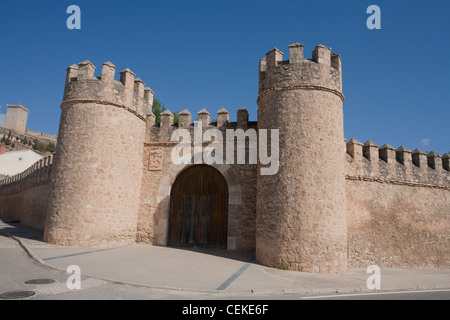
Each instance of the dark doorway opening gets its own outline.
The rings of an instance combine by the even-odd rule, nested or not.
[[[182,172],[176,179],[171,189],[170,200],[168,241],[169,245],[179,246],[225,248],[227,247],[228,203],[228,186],[226,181],[222,174],[216,169],[207,165],[193,165]]]

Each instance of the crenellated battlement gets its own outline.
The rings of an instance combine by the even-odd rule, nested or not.
[[[388,144],[380,146],[369,140],[364,144],[353,138],[346,143],[347,163],[346,176],[351,177],[378,179],[382,181],[402,181],[413,185],[430,186],[439,185],[450,188],[450,154],[440,155],[434,152],[426,153],[418,149],[412,151],[403,146],[396,149]],[[164,111],[161,115],[161,120],[160,124],[151,125],[147,135],[147,143],[155,144],[179,143],[171,141],[172,133],[178,129],[187,129],[193,138],[194,132],[193,115],[186,109],[179,113],[179,124],[173,124],[174,116],[170,110]],[[258,121],[249,121],[249,112],[243,107],[237,111],[237,122],[229,122],[230,114],[224,107],[217,112],[217,122],[211,123],[211,115],[205,108],[198,112],[197,121],[201,122],[203,130],[212,129],[219,129],[223,134],[224,142],[226,137],[225,133],[226,129],[242,129],[245,133],[246,129],[255,129],[258,136]],[[148,123],[154,123],[154,114],[152,118]]]
[[[95,66],[88,60],[68,68],[63,99],[60,125],[52,185],[53,202],[48,210],[44,238],[48,242],[63,245],[77,244],[85,246],[98,245],[105,242],[119,244],[134,242],[135,238],[142,173],[142,164],[143,149],[148,117],[151,114],[154,92],[128,68],[120,72],[120,81],[115,80],[115,65],[110,62],[103,63],[100,77],[95,76]],[[99,143],[85,144],[83,137],[87,137]],[[86,205],[74,208],[73,203],[85,203]],[[82,222],[88,220],[92,222],[87,226]],[[67,221],[74,224],[68,230]],[[99,232],[99,225],[103,226],[103,230]]]
[[[299,43],[295,43],[289,46],[289,60],[283,60],[284,54],[279,49],[275,48],[266,53],[266,57],[260,60],[259,67],[259,99],[272,92],[282,90],[309,89],[329,91],[339,96],[343,102],[344,98],[342,92],[342,76],[341,59],[339,55],[335,53],[331,54],[331,48],[319,44],[312,53],[312,59],[308,59],[304,58],[304,46]]]
[[[53,155],[48,156],[48,157],[41,159],[27,169],[23,172],[14,176],[6,178],[7,179],[0,180],[0,196],[11,194],[22,191],[32,186],[40,184],[47,182],[50,182],[52,173],[53,159]]]
[[[114,80],[116,66],[110,62],[104,62],[100,77],[94,76],[96,68],[90,61],[87,60],[75,65],[68,67],[62,107],[69,103],[80,102],[94,102],[102,104],[109,104],[124,108],[133,113],[143,120],[146,120],[148,114],[150,114],[152,109],[154,92],[139,78],[128,68],[120,72],[120,81]]]
[[[450,180],[450,155],[379,144],[351,139],[344,145],[344,125],[341,58],[324,45],[318,45],[306,59],[302,43],[289,44],[289,58],[285,60],[283,52],[273,47],[259,63],[258,121],[249,121],[249,113],[244,107],[236,111],[236,121],[230,121],[230,113],[224,107],[214,113],[204,109],[195,114],[187,110],[180,111],[178,123],[174,124],[174,114],[168,110],[161,113],[158,125],[152,112],[153,92],[130,68],[121,71],[119,81],[115,80],[116,66],[110,62],[104,63],[98,77],[94,66],[89,60],[70,66],[67,71],[55,160],[52,156],[39,161],[22,173],[0,181],[0,215],[44,231],[44,241],[61,246],[113,247],[140,242],[167,245],[221,246],[231,250],[252,250],[258,262],[265,266],[317,273],[343,273],[348,266],[359,267],[374,264],[385,267],[418,266],[448,267],[448,223]],[[224,186],[219,193],[207,191],[205,181]],[[186,219],[195,216],[200,223]]]
[[[180,129],[188,129],[193,136],[194,131],[194,122],[192,114],[186,109],[179,113],[179,122],[176,124],[173,123],[174,117],[171,111],[167,110],[161,113],[161,120],[159,124],[154,124],[154,114],[149,115],[148,123],[149,129],[147,133],[147,142],[151,143],[156,142],[166,143],[170,141],[173,131]],[[257,129],[257,121],[249,121],[249,112],[243,107],[237,111],[237,122],[230,122],[230,113],[225,108],[221,108],[217,113],[217,121],[211,122],[211,115],[205,108],[198,112],[197,121],[202,123],[202,130],[211,129],[218,129],[224,133],[226,129],[241,129],[245,131],[250,128]]]
[[[432,186],[440,186],[450,189],[450,154],[440,155],[432,151],[427,154],[423,151],[419,149],[412,151],[402,145],[397,149],[388,144],[386,144],[380,147],[372,141],[368,140],[364,144],[353,138],[346,143],[348,168],[347,166],[347,176],[358,180],[375,179],[381,179],[383,181],[402,181],[409,185]]]

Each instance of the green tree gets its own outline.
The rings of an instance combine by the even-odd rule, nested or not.
[[[10,146],[11,144],[11,140],[7,139],[4,141],[4,142],[6,146]]]
[[[152,111],[156,118],[155,121],[156,124],[159,124],[161,119],[161,113],[165,111],[167,109],[161,103],[159,99],[154,98],[153,104]]]
[[[179,113],[178,111],[173,113],[174,117],[174,124],[178,124],[179,122]]]
[[[33,140],[33,145],[32,147],[33,149],[41,152],[45,152],[47,151],[47,147],[49,147],[44,143],[40,142],[36,139]]]
[[[161,104],[160,100],[154,98],[153,104],[152,111],[155,116],[155,124],[159,124],[161,119],[161,113],[167,110],[164,105]],[[173,123],[175,124],[179,123],[179,112],[177,111],[178,112],[173,112],[174,119]]]
[[[47,151],[52,152],[50,153],[54,153],[56,149],[56,147],[54,143],[49,143],[49,145],[47,147]]]

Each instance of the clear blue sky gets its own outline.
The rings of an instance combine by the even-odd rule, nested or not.
[[[112,61],[117,67],[117,73],[128,67],[150,87],[165,106],[173,112],[188,108],[194,115],[204,107],[215,117],[218,110],[224,106],[236,120],[236,110],[243,106],[249,110],[251,120],[256,120],[258,85],[258,62],[274,45],[283,51],[288,60],[288,45],[296,41],[305,44],[305,58],[311,58],[311,52],[317,44],[321,43],[340,53],[343,61],[345,136],[349,139],[353,137],[363,142],[369,139],[380,145],[387,143],[397,147],[404,145],[411,149],[433,150],[441,154],[450,151],[450,0],[410,1],[398,0],[286,1],[218,0],[200,1],[156,1],[120,0],[71,1],[55,0],[38,1],[0,0],[0,100],[1,112],[5,114],[6,104],[21,103],[30,109],[28,128],[57,135],[66,69],[69,65],[88,59],[96,66],[98,76],[103,62]],[[371,3],[381,7],[381,30],[370,30],[366,28],[367,8]],[[68,30],[66,9],[73,3],[81,8],[82,30]]]

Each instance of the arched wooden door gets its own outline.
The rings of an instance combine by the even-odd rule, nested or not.
[[[170,201],[168,245],[212,247],[226,248],[227,244],[228,196],[228,188],[227,183],[222,174],[216,169],[207,165],[193,165],[182,172],[176,179],[171,189]]]

